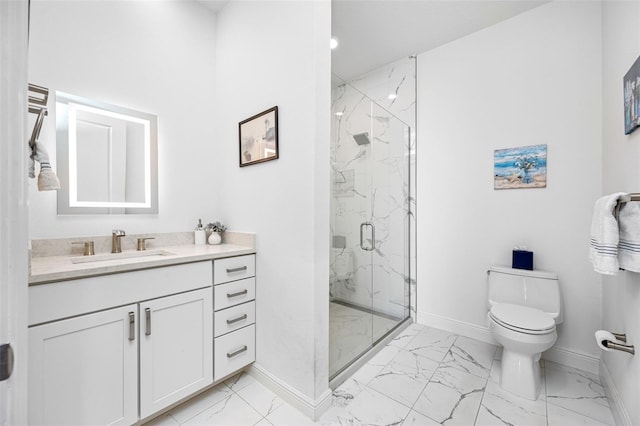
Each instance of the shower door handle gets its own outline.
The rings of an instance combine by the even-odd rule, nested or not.
[[[360,226],[360,246],[362,250],[369,251],[373,251],[375,248],[375,226],[370,222],[363,222]],[[364,228],[366,227],[370,227],[371,229],[371,245],[367,247],[365,247],[364,242]]]

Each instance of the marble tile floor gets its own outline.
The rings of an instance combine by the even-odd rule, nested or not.
[[[153,425],[297,426],[312,425],[332,426],[381,425],[415,426],[420,425],[497,425],[531,426],[615,425],[602,387],[596,375],[550,362],[544,364],[544,382],[538,401],[525,400],[502,391],[499,386],[500,350],[492,345],[413,323],[332,393],[332,407],[315,423],[288,404],[246,373],[234,377],[149,423]]]

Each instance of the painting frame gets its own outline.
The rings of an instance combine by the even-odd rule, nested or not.
[[[274,106],[239,122],[239,166],[242,167],[274,160],[279,159],[278,126],[278,106]]]
[[[624,122],[625,136],[636,130],[640,125],[640,57],[638,57],[623,78],[623,91],[624,113]]]
[[[494,190],[537,188],[546,188],[547,184],[547,144],[534,145],[494,150]]]

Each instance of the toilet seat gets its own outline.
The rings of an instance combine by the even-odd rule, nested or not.
[[[489,313],[490,318],[499,325],[508,329],[525,334],[540,335],[552,333],[555,329],[555,322],[552,317],[539,310],[525,306],[506,303],[501,303],[493,306]]]

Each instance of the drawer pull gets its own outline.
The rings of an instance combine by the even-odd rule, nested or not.
[[[129,319],[129,335],[128,340],[130,341],[134,341],[135,339],[135,314],[134,312],[130,312],[128,313]]]
[[[238,272],[245,271],[248,269],[246,265],[245,266],[234,268],[230,268],[232,269],[227,268],[226,271],[228,273],[233,273]]]
[[[227,293],[227,297],[230,298],[236,297],[239,296],[246,295],[248,292],[248,290],[246,289],[243,290],[238,292],[232,293]]]
[[[230,325],[243,320],[247,319],[247,314],[243,314],[233,319],[227,319],[226,321],[228,325]]]
[[[240,354],[246,351],[247,351],[248,347],[245,345],[242,346],[242,347],[232,352],[228,353],[227,352],[227,357],[230,358],[231,358]]]
[[[146,322],[146,329],[145,334],[146,336],[150,336],[151,334],[151,312],[150,308],[146,308],[145,310]]]

